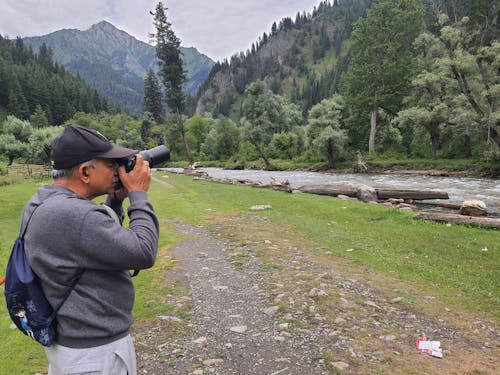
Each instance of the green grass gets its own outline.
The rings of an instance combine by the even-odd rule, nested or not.
[[[498,286],[500,282],[500,231],[460,226],[447,227],[441,224],[414,220],[411,213],[352,201],[344,201],[328,197],[303,194],[291,194],[271,190],[195,181],[189,177],[159,172],[155,176],[175,186],[168,188],[156,183],[151,186],[150,197],[161,223],[160,254],[154,269],[142,271],[135,280],[136,289],[135,319],[139,322],[147,321],[159,315],[169,315],[172,309],[167,303],[165,295],[180,293],[176,288],[164,286],[164,270],[175,266],[175,262],[165,260],[164,254],[168,253],[168,248],[184,238],[175,229],[175,222],[210,225],[217,219],[242,213],[265,217],[271,221],[267,224],[286,228],[277,235],[304,239],[304,244],[313,244],[309,251],[320,251],[345,262],[371,270],[446,302],[449,307],[463,310],[470,314],[485,314],[497,320],[500,304]],[[0,373],[30,374],[43,370],[46,362],[42,348],[19,333],[9,329],[10,323],[4,304],[0,304]],[[17,235],[21,210],[26,201],[37,188],[36,183],[23,183],[13,186],[0,187],[0,274],[4,274],[5,267],[12,243]],[[249,207],[258,204],[271,204],[273,209],[259,212],[249,212]],[[275,268],[276,264],[266,263],[263,268]],[[241,229],[245,231],[245,223],[241,222]]]

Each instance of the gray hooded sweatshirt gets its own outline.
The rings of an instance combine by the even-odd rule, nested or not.
[[[133,321],[132,310],[134,303],[134,289],[129,271],[133,269],[145,269],[153,266],[157,253],[159,230],[158,221],[144,191],[134,191],[129,193],[130,205],[127,212],[131,222],[127,229],[114,221],[103,207],[64,188],[48,185],[39,189],[26,205],[23,212],[22,227],[26,226],[28,218],[35,208],[25,235],[25,250],[33,270],[40,278],[43,291],[54,309],[59,307],[70,288],[75,277],[82,275],[57,314],[57,326],[58,336],[56,342],[61,345],[74,348],[87,348],[106,344],[126,336]],[[120,213],[122,205],[112,207]]]

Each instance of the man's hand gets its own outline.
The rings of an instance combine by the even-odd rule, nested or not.
[[[136,159],[134,168],[127,174],[125,170],[125,166],[120,166],[118,170],[119,177],[124,188],[126,189],[127,193],[133,191],[137,190],[148,191],[150,186],[151,178],[151,171],[149,167],[149,162],[144,160],[140,154],[136,154],[135,157]]]

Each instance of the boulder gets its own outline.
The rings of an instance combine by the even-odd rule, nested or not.
[[[459,214],[469,216],[479,217],[483,216],[487,216],[487,212],[486,205],[483,201],[477,200],[467,200],[462,203],[462,204],[459,210]]]
[[[373,187],[365,185],[360,185],[357,189],[357,198],[362,201],[365,202],[376,202],[378,198],[377,196],[377,192]]]

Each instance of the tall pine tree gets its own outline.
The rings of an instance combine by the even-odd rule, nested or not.
[[[182,85],[186,82],[186,77],[181,57],[180,44],[180,39],[176,36],[167,19],[166,12],[167,9],[160,0],[155,9],[155,13],[151,12],[154,17],[154,25],[157,33],[151,35],[156,43],[156,53],[160,70],[159,73],[162,78],[166,93],[166,102],[173,116],[177,132],[181,135],[185,147],[186,157],[191,160],[189,145],[186,136],[186,130],[184,127],[183,115],[186,105],[186,97],[182,90]]]

